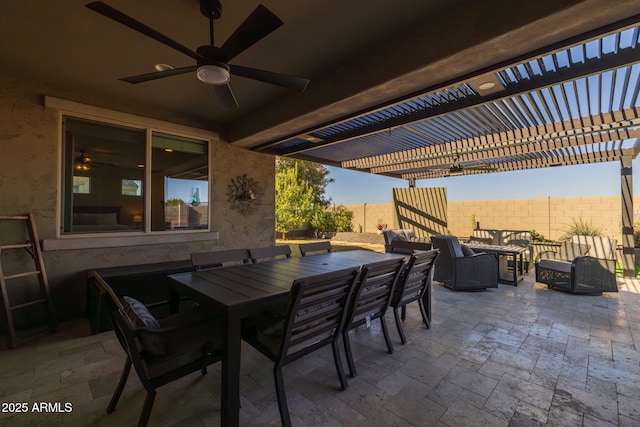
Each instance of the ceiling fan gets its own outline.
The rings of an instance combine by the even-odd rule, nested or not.
[[[120,165],[113,163],[101,162],[97,162],[90,156],[84,151],[80,151],[80,155],[75,158],[73,167],[76,171],[83,172],[87,172],[93,168],[91,167],[109,166],[116,167]]]
[[[450,176],[455,175],[461,175],[466,170],[489,171],[496,171],[497,169],[489,165],[481,165],[465,166],[459,163],[459,159],[457,155],[453,159],[453,163],[449,166],[448,171]]]
[[[200,11],[209,21],[210,44],[201,46],[194,51],[101,1],[89,2],[86,7],[184,54],[195,60],[196,65],[143,74],[119,79],[134,84],[191,72],[195,72],[198,79],[207,84],[213,85],[218,98],[226,108],[237,108],[238,104],[229,84],[232,75],[239,76],[303,92],[310,80],[260,69],[229,64],[231,60],[281,26],[283,22],[263,5],[258,6],[220,47],[214,45],[214,20],[221,17],[222,7],[219,0],[200,0]]]

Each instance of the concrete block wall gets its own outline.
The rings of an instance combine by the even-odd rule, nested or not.
[[[603,234],[616,240],[621,244],[621,196],[595,196],[593,197],[569,197],[561,198],[539,197],[523,199],[466,201],[448,202],[446,219],[448,232],[459,237],[471,236],[473,226],[472,217],[479,223],[481,228],[498,229],[513,229],[534,230],[550,240],[559,240],[574,223],[581,220],[586,223],[601,229]],[[358,224],[365,224],[364,218],[367,217],[365,232],[375,232],[375,225],[379,217],[384,223],[398,225],[393,204],[361,204],[346,206],[354,212],[354,230],[358,231]],[[635,211],[640,214],[640,195],[635,195],[634,200]]]
[[[345,206],[354,213],[354,217],[352,221],[353,229],[356,232],[373,233],[377,231],[376,226],[379,220],[383,223],[387,225],[387,229],[398,228],[398,223],[395,212],[392,204],[373,204],[363,203],[365,204],[349,205]]]

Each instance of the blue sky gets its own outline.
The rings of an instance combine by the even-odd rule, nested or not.
[[[507,199],[518,199],[542,196],[557,197],[567,197],[620,195],[620,162],[608,162],[595,164],[557,167],[508,172],[502,172],[416,181],[416,187],[446,187],[448,201]],[[368,203],[373,204],[390,203],[392,198],[392,188],[397,187],[404,188],[408,187],[408,181],[338,168],[329,167],[330,175],[335,181],[327,186],[326,192],[334,204],[355,204]],[[634,193],[640,193],[640,156],[633,161],[634,180],[633,178]]]
[[[198,189],[200,203],[208,203],[208,182],[199,180],[191,180],[171,178],[165,178],[165,194],[167,194],[167,199],[178,198],[182,200],[186,203],[192,203],[194,194]]]

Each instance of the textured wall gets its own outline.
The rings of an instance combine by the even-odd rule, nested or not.
[[[559,198],[539,197],[527,199],[447,202],[446,211],[446,227],[452,235],[462,237],[471,236],[473,219],[480,224],[481,228],[496,229],[514,229],[535,230],[551,240],[558,240],[575,221],[581,221],[600,228],[604,234],[615,239],[621,244],[621,201],[619,196],[603,196],[601,197],[575,197]],[[389,224],[399,224],[392,204],[359,204],[345,206],[354,212],[354,230],[358,230],[357,226],[364,223],[364,215],[366,211],[367,227],[364,232],[375,232],[375,219],[380,218]],[[634,196],[634,204],[636,212],[640,212],[640,196]]]
[[[211,239],[178,243],[145,244],[145,237],[129,238],[127,245],[105,248],[44,251],[44,257],[55,306],[61,319],[83,316],[85,312],[86,294],[85,271],[93,268],[188,259],[191,252],[273,244],[275,238],[274,225],[274,156],[257,154],[230,146],[225,142],[213,142],[211,153],[213,174],[210,186],[211,229],[219,234],[211,233]],[[35,214],[40,239],[56,239],[56,210],[58,195],[58,158],[59,130],[57,112],[43,107],[42,95],[31,88],[29,84],[0,74],[0,216],[31,212]],[[230,179],[245,174],[258,182],[258,197],[246,215],[230,208],[227,195]],[[26,285],[12,291],[12,298],[17,301],[26,298],[35,291],[34,285]],[[5,253],[2,265],[9,269],[19,269],[24,260]],[[0,228],[0,243],[7,230]],[[38,315],[27,311],[25,317]]]
[[[471,218],[474,214],[476,221],[480,223],[481,228],[498,229],[516,229],[535,230],[551,240],[558,240],[578,220],[600,228],[604,234],[621,242],[621,201],[619,196],[603,196],[601,197],[573,197],[559,198],[539,197],[528,199],[477,201],[449,202],[448,210],[449,214],[449,228],[452,234],[459,236],[467,236],[471,234]],[[639,206],[640,197],[636,196],[634,202],[634,206]]]

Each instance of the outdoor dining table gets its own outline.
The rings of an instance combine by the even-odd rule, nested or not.
[[[509,245],[504,246],[498,245],[479,244],[465,243],[465,245],[477,253],[482,252],[494,254],[499,258],[499,281],[502,283],[517,286],[519,281],[523,279],[524,275],[524,263],[523,257],[528,248],[525,247]],[[506,262],[504,262],[503,256],[509,257],[509,256],[513,257],[513,268],[510,273]]]
[[[239,422],[240,399],[239,401],[241,356],[241,322],[243,318],[257,314],[279,303],[286,304],[293,280],[347,268],[359,267],[368,263],[409,256],[400,254],[375,252],[364,250],[352,250],[285,259],[253,264],[244,264],[236,266],[169,275],[171,291],[172,310],[177,310],[179,303],[179,295],[187,296],[201,304],[214,307],[221,312],[224,320],[223,325],[222,381],[221,386],[221,426],[237,426]]]

